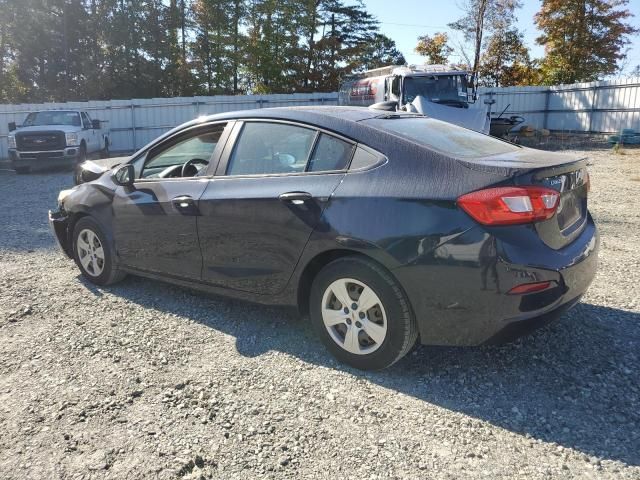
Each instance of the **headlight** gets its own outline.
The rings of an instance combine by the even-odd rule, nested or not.
[[[8,138],[8,148],[14,149],[17,148],[16,143],[15,136],[13,135],[9,135]]]
[[[77,146],[78,144],[78,134],[76,133],[67,133],[65,134],[66,144],[68,146]]]

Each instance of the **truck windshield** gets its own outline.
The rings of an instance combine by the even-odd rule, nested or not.
[[[24,127],[33,126],[58,125],[77,126],[81,126],[81,120],[78,112],[70,111],[47,111],[43,112],[35,112],[28,114],[23,125]]]
[[[412,103],[419,94],[434,103],[463,105],[467,105],[466,81],[464,75],[433,75],[427,76],[406,77],[404,80],[404,89],[405,103]]]

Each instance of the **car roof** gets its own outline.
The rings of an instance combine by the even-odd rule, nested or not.
[[[187,127],[214,121],[258,119],[266,119],[297,122],[337,133],[358,142],[362,142],[372,135],[372,128],[360,122],[368,119],[389,117],[389,115],[407,117],[421,116],[414,113],[398,112],[390,112],[362,107],[340,106],[298,106],[296,107],[279,107],[228,112],[204,116],[174,129],[171,133]],[[381,130],[375,130],[377,136],[391,135]]]
[[[337,119],[355,122],[376,117],[383,116],[385,112],[380,111],[363,107],[339,106],[296,106],[294,107],[279,107],[259,109],[254,109],[216,114],[206,117],[206,120],[222,118],[270,118],[288,120],[301,121],[301,119],[307,119],[309,123],[314,123],[317,121],[330,121]]]

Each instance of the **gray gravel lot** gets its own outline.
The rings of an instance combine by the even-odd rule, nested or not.
[[[467,349],[419,348],[395,366],[381,373],[362,373],[335,363],[315,338],[309,325],[287,310],[261,307],[207,296],[157,282],[130,277],[114,287],[97,288],[83,281],[73,263],[56,250],[46,222],[46,209],[53,207],[58,191],[71,183],[68,171],[18,176],[0,171],[0,478],[351,478],[355,479],[428,478],[640,478],[640,150],[628,150],[624,156],[593,150],[591,209],[602,233],[601,264],[597,278],[583,302],[557,322],[511,345]]]

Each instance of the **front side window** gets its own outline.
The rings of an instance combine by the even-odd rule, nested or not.
[[[317,132],[312,129],[285,124],[261,122],[249,122],[244,125],[233,151],[227,169],[227,175],[245,175],[299,173],[305,171],[310,152],[313,146]]]
[[[87,114],[83,112],[81,115],[82,115],[83,127],[86,129],[90,129],[91,127],[91,122]]]
[[[394,76],[392,82],[391,92],[394,96],[399,97],[400,95],[400,77],[398,76]]]
[[[222,133],[223,127],[214,130],[192,136],[178,141],[163,149],[150,151],[139,178],[172,178],[186,176],[195,176],[206,169]]]

